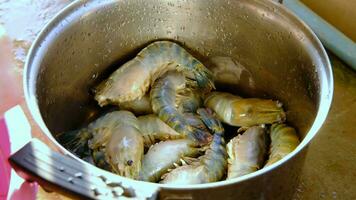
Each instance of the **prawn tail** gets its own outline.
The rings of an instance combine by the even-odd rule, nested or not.
[[[81,129],[79,130],[78,130],[63,132],[57,135],[57,141],[62,144],[65,148],[69,150],[78,156],[82,158],[87,156],[91,156],[89,154],[88,140],[92,138],[92,134],[86,129]]]
[[[212,136],[209,132],[198,128],[192,127],[191,126],[192,130],[192,134],[187,136],[189,137],[198,144],[202,146],[210,143],[211,142],[213,137]]]
[[[213,116],[213,111],[207,108],[201,108],[197,110],[197,112],[200,116],[205,125],[215,134],[219,134],[223,137],[224,129],[220,121]]]
[[[208,168],[210,173],[209,176],[210,181],[208,182],[220,180],[223,176],[227,167],[227,155],[225,141],[223,137],[224,133],[224,129],[220,121],[213,116],[213,112],[209,109],[204,108],[200,108],[197,112],[200,116],[205,125],[208,127],[213,134],[213,139],[209,146],[205,154],[202,158],[201,162]]]
[[[196,73],[195,72],[195,77],[198,87],[201,88],[205,91],[210,91],[213,89],[215,89],[215,86],[213,80],[213,76],[210,70],[205,67],[204,65],[200,64],[199,63],[195,69]]]

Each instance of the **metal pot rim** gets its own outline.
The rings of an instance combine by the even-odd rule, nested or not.
[[[261,3],[265,4],[269,4],[275,7],[283,15],[293,20],[301,25],[311,36],[310,40],[315,42],[315,48],[319,50],[321,59],[324,61],[325,68],[324,81],[321,86],[320,104],[319,105],[316,117],[312,126],[299,146],[291,153],[272,165],[249,174],[234,179],[217,182],[194,185],[186,185],[182,186],[178,185],[166,185],[162,184],[137,181],[122,177],[124,180],[157,186],[161,188],[184,190],[187,189],[201,189],[214,188],[234,184],[258,177],[275,169],[293,157],[306,147],[315,136],[321,127],[326,118],[332,103],[333,91],[334,87],[333,83],[332,68],[327,54],[320,41],[310,27],[293,13],[278,3],[266,0]],[[90,164],[77,157],[58,143],[46,126],[41,116],[37,102],[36,95],[36,88],[29,83],[35,82],[37,71],[31,70],[31,66],[34,65],[34,59],[37,55],[37,50],[40,46],[41,42],[45,39],[53,28],[66,16],[73,13],[82,5],[87,3],[89,1],[81,1],[77,0],[69,4],[65,7],[50,20],[40,32],[31,46],[25,62],[23,79],[25,100],[32,116],[41,129],[61,150],[63,152],[80,162],[90,166],[107,174],[116,175],[105,171]]]

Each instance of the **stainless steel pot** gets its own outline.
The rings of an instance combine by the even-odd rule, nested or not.
[[[107,0],[103,1],[75,1],[68,6],[53,19],[38,36],[28,55],[24,77],[26,100],[33,116],[42,129],[64,152],[74,159],[70,161],[74,169],[84,172],[86,178],[73,176],[69,179],[70,173],[61,175],[66,178],[69,185],[62,184],[64,190],[91,198],[109,198],[102,193],[98,195],[94,188],[89,187],[93,182],[100,185],[98,177],[104,176],[111,181],[121,182],[123,188],[130,186],[136,191],[136,195],[150,196],[150,192],[159,191],[155,197],[166,199],[291,199],[296,187],[300,170],[303,164],[307,146],[322,125],[330,107],[333,90],[333,81],[330,63],[323,47],[311,30],[295,16],[280,5],[271,1],[263,0],[216,1],[212,0],[195,0],[191,1],[181,0]],[[176,41],[181,44],[219,76],[217,84],[219,88],[246,96],[275,98],[282,101],[287,111],[288,122],[298,129],[302,142],[295,151],[273,165],[242,177],[231,180],[198,185],[171,186],[135,181],[109,173],[81,160],[62,147],[54,138],[57,133],[74,129],[93,119],[100,109],[90,94],[90,89],[146,45],[157,39],[167,39]],[[33,176],[43,175],[38,181],[53,181],[47,187],[60,183],[60,177],[54,178],[42,173],[44,168],[38,167],[34,169],[25,171]],[[211,58],[217,57],[229,60],[237,67],[218,69]],[[59,173],[66,171],[56,165],[61,158],[56,154],[58,160],[49,158],[46,163]],[[40,163],[44,161],[36,158],[36,153],[32,153],[33,159]],[[84,190],[74,191],[79,185]],[[32,152],[41,152],[41,146]],[[43,157],[53,154],[43,153]],[[16,158],[11,161],[16,164]]]

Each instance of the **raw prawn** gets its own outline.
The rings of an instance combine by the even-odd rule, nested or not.
[[[150,98],[148,93],[141,98],[130,101],[120,104],[119,105],[120,110],[126,110],[130,111],[136,115],[145,115],[152,114],[153,112]],[[179,111],[184,112],[188,112],[195,113],[198,108],[202,106],[203,103],[199,91],[193,90],[188,90],[184,96],[182,94],[181,97],[180,102],[177,102],[177,106]]]
[[[227,179],[231,179],[251,173],[261,168],[263,164],[266,151],[265,128],[258,126],[254,126],[249,128],[241,135],[239,135],[230,140],[231,141],[227,144],[228,162],[228,170]]]
[[[183,137],[183,135],[176,132],[162,121],[158,117],[154,115],[147,115],[138,117],[141,131],[144,136],[144,142],[146,147],[152,145],[144,157],[142,163],[142,168],[140,174],[140,180],[155,182],[159,181],[162,174],[166,172],[168,169],[173,167],[175,163],[179,163],[181,158],[186,156],[193,157],[197,156],[204,149],[202,148],[200,149],[197,145],[190,140],[186,139],[177,139]],[[194,127],[204,130],[208,131],[204,124],[201,120],[198,115],[191,113],[184,113],[185,120],[187,118],[188,123]],[[156,144],[153,143],[157,140],[166,140],[168,139],[176,139],[176,140],[163,141]]]
[[[93,138],[89,139],[88,144],[90,149],[97,149],[103,147],[105,147],[109,140],[111,140],[114,130],[118,125],[123,124],[128,124],[137,128],[138,128],[138,123],[137,119],[131,112],[127,111],[115,111],[108,113],[102,117],[98,118],[94,123],[89,124],[89,127],[92,131],[92,137]]]
[[[189,81],[182,73],[175,71],[169,71],[154,83],[152,87],[150,96],[151,98],[151,103],[153,111],[158,115],[160,119],[166,123],[171,127],[178,132],[202,145],[206,144],[211,140],[211,136],[208,132],[200,130],[190,125],[182,113],[178,111],[177,107],[177,103],[179,98],[179,92],[186,89],[189,89],[190,85],[195,85]]]
[[[138,123],[141,134],[142,133],[144,141],[144,145],[147,147],[151,146],[153,144],[158,140],[158,141],[174,139],[184,138],[184,135],[180,134],[170,127],[156,116],[157,115],[151,114],[150,115],[146,115],[138,117]]]
[[[239,126],[248,127],[260,124],[270,124],[276,122],[283,122],[286,117],[285,113],[280,102],[276,101],[254,98],[242,98],[238,96],[233,95],[229,93],[221,92],[211,92],[206,98],[204,104],[206,107],[210,108],[216,112],[219,119],[224,122],[230,125],[235,126]]]
[[[74,153],[81,158],[89,155],[88,141],[95,136],[101,140],[97,143],[101,145],[99,146],[104,146],[107,141],[110,137],[113,129],[122,120],[121,116],[121,112],[116,111],[105,114],[94,121],[90,123],[87,127],[82,128],[78,130],[70,131],[61,133],[57,135],[57,140],[65,147],[69,150]]]
[[[138,53],[136,57],[126,63],[118,69],[106,80],[101,83],[95,90],[95,98],[101,107],[108,104],[119,104],[137,99],[143,96],[156,79],[169,70],[179,70],[191,75],[193,79],[197,82],[198,87],[207,91],[214,87],[211,72],[198,60],[176,43],[169,41],[156,41],[147,46]]]
[[[122,118],[120,123],[112,130],[112,134],[109,140],[106,145],[105,157],[107,162],[111,165],[112,170],[119,175],[134,179],[137,179],[139,172],[141,168],[141,163],[144,151],[144,147],[142,134],[139,129],[137,119],[131,112],[125,111],[117,111],[122,113]],[[90,143],[95,145],[95,142]]]
[[[299,139],[296,132],[294,128],[290,127],[285,124],[273,124],[271,127],[270,135],[271,139],[270,155],[265,167],[270,165],[276,162],[294,150],[299,144]]]
[[[170,168],[174,167],[174,164],[180,162],[180,159],[185,156],[190,156],[194,157],[198,155],[201,151],[198,146],[195,145],[191,140],[185,139],[180,139],[176,140],[163,141],[158,143],[152,146],[144,156],[142,163],[142,168],[140,172],[140,180],[146,181],[155,182],[159,181],[161,176]]]
[[[100,167],[109,168],[116,173],[123,176],[135,179],[138,175],[139,170],[141,167],[141,161],[143,154],[143,139],[142,134],[139,130],[137,118],[130,111],[114,111],[103,116],[88,125],[89,126],[76,132],[74,131],[64,133],[58,136],[58,140],[67,148],[82,157],[90,153],[89,148],[91,149],[94,162]],[[107,167],[107,162],[111,166]],[[104,160],[102,160],[103,154],[104,153]]]
[[[221,123],[217,120],[213,118],[211,114],[207,110],[203,109],[199,109],[198,112],[206,126],[214,133],[213,139],[211,143],[203,156],[201,156],[197,159],[191,158],[188,164],[179,167],[174,169],[168,173],[162,176],[163,180],[162,179],[161,183],[170,184],[196,184],[212,182],[219,181],[224,175],[226,170],[227,164],[226,159],[227,155],[225,147],[225,142],[223,137],[224,133],[224,130]]]

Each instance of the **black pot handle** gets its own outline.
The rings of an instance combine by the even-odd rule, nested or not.
[[[33,139],[9,158],[10,163],[12,166],[20,176],[29,181],[36,181],[47,190],[51,191],[55,191],[71,197],[90,199],[120,199],[120,197],[137,199],[156,199],[158,196],[158,188],[151,188],[147,187],[143,188],[137,184],[127,183],[129,181],[117,181],[117,177],[113,182],[113,175],[106,173],[100,173],[101,170],[94,167],[90,167],[72,158],[53,151],[43,143],[36,139]],[[142,189],[147,190],[142,193]]]

